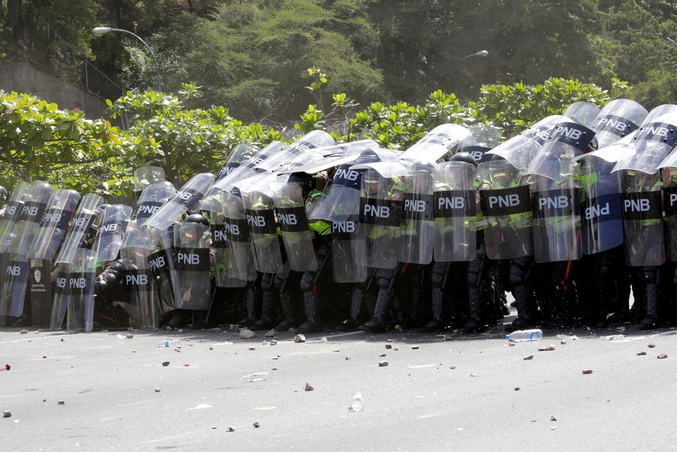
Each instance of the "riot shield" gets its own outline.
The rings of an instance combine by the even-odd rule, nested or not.
[[[435,224],[433,194],[433,177],[436,165],[432,163],[414,163],[407,168],[407,173],[401,178],[404,185],[404,200],[402,212],[401,231],[398,255],[398,262],[426,265],[432,262],[435,233]]]
[[[436,262],[465,262],[473,260],[476,255],[477,226],[476,228],[477,203],[475,187],[474,186],[477,172],[473,164],[457,161],[439,163],[434,174],[434,195],[433,199],[434,207],[435,227],[433,257]]]
[[[52,261],[64,238],[69,224],[80,200],[80,194],[72,190],[60,189],[55,192],[49,203],[50,207],[45,211],[36,236],[28,252],[29,264],[29,289],[31,304],[32,325],[48,327],[50,323],[50,317],[52,309],[52,288],[50,275],[52,268]]]
[[[165,181],[165,173],[163,168],[154,166],[145,166],[136,169],[133,174],[134,192],[137,199],[145,188],[153,184]]]
[[[601,108],[587,101],[580,101],[570,104],[562,115],[573,120],[577,123],[589,128],[601,111]]]
[[[268,187],[268,183],[277,177],[273,174],[263,174],[258,177],[250,178],[249,184],[240,187],[250,238],[255,251],[255,266],[257,271],[264,273],[277,273],[282,271],[283,266],[280,241],[278,235],[272,194]]]
[[[496,260],[520,258],[533,255],[534,250],[533,237],[533,216],[529,186],[519,170],[506,159],[494,157],[491,161],[480,165],[488,168],[484,171],[488,176],[490,188],[480,190],[481,207],[485,229],[484,234],[488,258]]]
[[[470,131],[465,127],[455,124],[443,124],[434,128],[406,150],[399,159],[429,162],[436,162],[454,149],[470,136]]]
[[[55,258],[55,264],[69,264],[73,262],[78,249],[83,246],[91,225],[97,212],[97,207],[103,203],[103,198],[95,194],[85,194],[82,198],[71,220],[62,245]]]
[[[55,284],[54,291],[54,299],[52,305],[50,320],[50,329],[55,330],[62,329],[69,305],[71,292],[69,282],[69,277],[71,264],[61,263],[56,265],[55,269],[53,271]]]
[[[139,198],[135,219],[138,224],[142,224],[155,213],[170,199],[176,194],[177,190],[171,182],[164,181],[154,183],[144,188]]]
[[[208,310],[211,300],[211,287],[209,270],[210,264],[209,244],[210,238],[209,224],[200,222],[190,221],[192,215],[181,223],[175,225],[174,235],[175,241],[175,268],[178,279],[180,294],[180,298],[175,300],[176,308],[192,310]]]
[[[245,287],[247,282],[255,280],[256,274],[254,250],[249,234],[244,206],[241,196],[237,190],[233,193],[219,191],[212,199],[209,215],[212,232],[212,251],[214,255],[215,275],[215,282],[217,287]]]
[[[602,159],[593,156],[580,158],[576,172],[581,184],[581,191],[582,251],[584,255],[597,254],[619,246],[623,243],[623,221],[621,195],[621,190],[617,176],[611,173],[614,163],[608,162]]]
[[[90,332],[93,330],[94,308],[94,287],[96,275],[96,255],[95,251],[83,248],[81,248],[77,251],[74,262],[70,266],[70,270],[68,276],[69,291],[67,315],[67,331],[72,332],[80,332],[78,331]]]
[[[623,193],[622,199],[623,205],[623,220],[625,235],[624,245],[626,265],[633,267],[660,266],[665,262],[666,254],[664,227],[662,217],[662,209],[660,179],[660,172],[651,173],[629,170],[622,170],[619,177]]]
[[[229,192],[232,191],[234,182],[246,179],[252,176],[258,171],[257,166],[263,163],[270,157],[285,149],[286,147],[285,143],[278,141],[273,141],[262,150],[251,156],[244,161],[240,161],[239,158],[244,158],[247,151],[252,149],[248,147],[245,148],[245,154],[238,153],[231,158],[231,160],[235,159],[238,163],[230,167],[230,169],[222,169],[217,180],[208,192],[207,197],[214,196],[219,191]],[[230,162],[225,166],[228,168]]]
[[[179,279],[176,273],[175,264],[174,241],[174,233],[175,225],[173,225],[163,231],[157,231],[151,228],[147,231],[155,233],[151,240],[156,245],[156,249],[148,254],[148,265],[159,296],[160,310],[163,313],[175,309],[180,305],[181,295],[179,284]]]
[[[142,224],[160,231],[164,231],[174,223],[180,220],[183,215],[195,206],[207,192],[215,180],[215,176],[210,173],[201,173],[196,175],[183,185],[179,191],[171,198],[157,211]]]
[[[216,180],[217,182],[228,176],[239,167],[243,162],[247,162],[253,157],[261,152],[261,149],[251,144],[240,143],[231,150],[229,158],[226,164],[224,165],[216,176]]]
[[[600,112],[590,126],[591,129],[596,132],[595,139],[597,143],[597,150],[606,147],[625,136],[630,134],[637,130],[644,120],[648,113],[646,109],[636,102],[628,99],[615,99],[608,103]]]
[[[0,253],[6,253],[13,238],[14,228],[21,214],[23,206],[30,189],[30,185],[25,182],[18,182],[13,190],[5,207],[5,211],[3,216],[0,220]],[[2,272],[0,272],[0,280],[2,277]]]
[[[6,262],[3,268],[4,278],[0,294],[0,316],[9,316],[18,317],[22,315],[27,290],[29,265],[28,258],[28,252],[37,232],[41,220],[54,192],[53,188],[50,184],[40,181],[35,181],[31,185],[12,234],[12,239],[7,250]]]
[[[357,158],[341,165],[334,172],[332,181],[325,189],[326,199],[309,217],[310,221],[324,220],[332,223],[332,255],[333,282],[342,283],[364,282],[367,277],[367,268],[357,263],[366,261],[366,240],[360,233],[359,211],[360,207],[360,193],[363,175],[366,170],[359,170],[351,169],[351,165],[379,161],[380,157],[375,150],[363,150]]]
[[[106,262],[114,260],[118,257],[118,253],[122,245],[126,230],[133,211],[130,206],[119,204],[107,206],[103,212],[103,216],[102,223],[97,232],[97,237],[94,246],[96,253],[97,262]]]
[[[362,262],[356,262],[362,266],[389,269],[397,268],[398,262],[398,255],[401,232],[401,222],[404,199],[404,188],[400,177],[386,177],[370,167],[363,176],[362,181],[359,216],[360,228],[360,236],[365,242],[365,253],[355,257],[366,259]]]
[[[152,282],[151,274],[148,262],[148,257],[154,250],[152,239],[147,228],[142,228],[135,224],[131,224],[127,230],[124,242],[120,250],[120,261],[122,265],[122,276],[129,302],[129,306],[123,306],[126,313],[130,315],[134,326],[142,328],[156,328],[156,315],[158,308],[156,301],[155,287]]]
[[[536,263],[575,260],[582,258],[580,203],[580,186],[575,179],[575,163],[573,159],[585,151],[594,138],[595,132],[578,123],[563,121],[556,126],[547,142],[531,162],[525,174],[531,176],[534,217],[534,251]]]
[[[309,224],[306,214],[303,188],[299,183],[289,180],[287,181],[277,181],[270,184],[274,204],[279,227],[287,258],[293,271],[307,272],[317,270],[317,260],[313,245],[314,232],[310,230]]]
[[[637,171],[649,174],[655,173],[666,158],[677,141],[677,105],[667,104],[655,108],[651,111],[635,134],[632,145],[628,147],[623,155],[613,168],[612,172],[625,171]]]
[[[527,168],[533,157],[535,157],[541,147],[548,139],[553,129],[564,117],[556,114],[543,119],[518,135],[513,137],[486,153],[490,156],[496,155],[508,161],[515,168],[521,171]]]

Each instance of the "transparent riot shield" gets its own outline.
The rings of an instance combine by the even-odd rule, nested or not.
[[[407,168],[407,173],[401,178],[404,185],[404,200],[402,212],[401,231],[398,255],[398,262],[426,265],[432,262],[435,231],[434,205],[433,198],[433,183],[435,164],[431,163],[414,163]]]
[[[123,242],[125,233],[133,212],[133,209],[129,206],[117,204],[107,206],[103,212],[103,216],[102,223],[98,230],[94,248],[97,254],[97,262],[108,262],[116,259]]]
[[[298,183],[289,181],[271,183],[270,187],[272,192],[279,227],[287,258],[293,271],[307,272],[317,270],[317,260],[313,245],[314,232],[310,230],[305,208],[305,203],[302,186]]]
[[[434,196],[433,200],[435,220],[434,252],[433,257],[436,262],[465,262],[473,260],[476,256],[477,224],[476,226],[477,208],[476,190],[474,186],[476,177],[476,169],[473,164],[457,161],[439,163],[434,174]]]
[[[211,301],[210,264],[209,244],[210,238],[209,226],[207,224],[185,221],[175,225],[174,235],[175,241],[175,267],[180,293],[180,299],[174,300],[178,309],[200,310],[208,310]]]
[[[666,259],[666,250],[662,210],[660,179],[660,172],[646,173],[630,170],[623,170],[619,172],[619,177],[623,191],[623,220],[625,236],[624,244],[626,265],[633,267],[656,266],[662,265]]]
[[[363,176],[361,193],[359,217],[361,238],[365,241],[365,253],[356,257],[365,258],[365,262],[357,262],[362,266],[378,268],[393,269],[398,266],[398,255],[401,232],[401,222],[404,199],[404,187],[400,177],[387,178],[382,176],[374,169],[368,169]]]
[[[480,189],[480,195],[484,225],[486,229],[484,234],[488,258],[496,260],[511,259],[533,255],[534,250],[533,237],[533,216],[529,186],[523,178],[521,172],[507,160],[493,158],[490,162],[480,165],[480,171],[484,165],[491,189]]]
[[[180,190],[142,224],[160,231],[164,231],[174,223],[180,220],[183,215],[198,204],[198,203],[207,192],[214,182],[215,176],[210,173],[201,173],[196,175],[183,185]]]
[[[54,297],[50,319],[50,329],[55,330],[62,329],[64,324],[70,300],[71,290],[70,292],[69,277],[71,264],[62,263],[56,265],[56,266],[52,273],[55,282]]]
[[[629,99],[615,99],[608,103],[600,112],[592,123],[590,127],[596,134],[597,149],[601,149],[612,144],[618,140],[636,131],[647,116],[648,112],[645,108],[638,103]]]
[[[177,190],[171,182],[164,181],[154,183],[143,189],[139,198],[135,219],[138,224],[142,224],[155,213],[170,199],[176,194]]]
[[[215,282],[217,287],[245,287],[247,282],[255,280],[256,276],[254,249],[249,236],[247,221],[242,198],[238,190],[234,193],[219,192],[211,198],[209,217],[212,230],[212,252],[214,256]]]
[[[70,294],[68,298],[67,323],[67,331],[72,332],[90,332],[93,330],[94,308],[94,287],[96,275],[96,256],[95,251],[82,248],[76,253],[75,261],[71,264],[68,279]]]
[[[623,221],[621,195],[621,191],[617,176],[611,173],[614,163],[590,156],[579,159],[576,171],[577,177],[581,184],[581,213],[582,251],[584,255],[597,254],[619,246],[623,243]]]
[[[27,291],[29,262],[28,257],[28,252],[38,230],[40,222],[55,190],[51,185],[41,181],[32,182],[18,219],[14,227],[13,238],[7,250],[6,263],[3,269],[4,278],[0,293],[0,315],[18,317],[22,315]]]
[[[136,169],[133,174],[134,192],[137,198],[145,188],[153,184],[165,181],[165,172],[163,168],[154,166],[145,166]]]
[[[95,194],[85,194],[82,198],[71,220],[62,245],[55,258],[55,264],[69,264],[73,262],[78,249],[82,247],[97,212],[97,207],[103,203],[103,198]]]
[[[14,228],[18,220],[30,189],[30,185],[25,182],[18,182],[10,196],[5,208],[4,216],[0,220],[0,253],[6,253],[13,238]],[[2,276],[2,272],[0,272],[0,279]]]
[[[255,266],[257,271],[265,273],[276,273],[282,271],[283,266],[280,241],[277,229],[273,199],[267,184],[272,176],[264,175],[255,182],[248,186],[244,186],[240,188],[246,216],[249,235],[255,251]]]
[[[122,267],[122,276],[129,302],[129,306],[123,306],[125,312],[129,314],[134,326],[141,328],[156,328],[158,307],[157,298],[148,262],[148,257],[155,250],[151,239],[148,228],[142,228],[135,224],[131,224],[125,237],[125,241],[120,250],[120,256]]]
[[[179,285],[179,279],[175,267],[174,238],[174,233],[175,225],[173,225],[164,231],[157,231],[151,228],[147,230],[155,235],[151,239],[156,246],[155,250],[150,252],[148,256],[148,264],[152,278],[159,296],[160,309],[161,314],[177,308],[182,297]]]

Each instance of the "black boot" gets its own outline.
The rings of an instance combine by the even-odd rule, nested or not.
[[[570,292],[560,287],[557,287],[554,292],[554,301],[555,315],[551,327],[558,329],[566,329],[575,326],[575,320],[573,313],[574,304],[575,299]]]
[[[481,309],[481,292],[476,288],[472,288],[468,290],[469,298],[469,302],[468,319],[460,331],[467,334],[475,333],[481,331],[484,326],[480,319],[481,315],[480,313]]]
[[[207,327],[207,311],[193,311],[192,322],[189,329],[194,330],[199,330]]]
[[[530,327],[535,323],[532,312],[535,310],[533,306],[533,292],[531,286],[527,285],[517,285],[512,287],[513,296],[515,297],[514,305],[517,311],[517,317],[510,325],[506,325],[504,328],[506,332],[510,332]]]
[[[382,333],[386,331],[385,325],[383,323],[383,319],[389,307],[390,297],[387,289],[380,289],[378,295],[374,311],[374,317],[364,324],[359,326],[360,330],[371,333]]]
[[[656,284],[649,283],[641,289],[642,296],[645,307],[646,314],[639,325],[639,330],[644,330],[657,328],[660,326],[658,316],[658,289]]]
[[[296,324],[292,299],[290,293],[282,293],[280,296],[280,300],[282,312],[284,318],[282,322],[275,327],[275,330],[279,332],[287,331],[291,328],[294,328]]]
[[[274,321],[275,315],[274,294],[270,292],[264,292],[262,299],[262,308],[261,317],[253,324],[248,328],[254,331],[270,329],[274,328],[275,324]]]
[[[243,319],[238,322],[240,328],[250,327],[252,325],[261,317],[261,302],[259,294],[252,288],[248,288],[246,295],[245,305],[247,316]]]
[[[177,329],[185,327],[188,323],[188,319],[190,318],[190,311],[182,309],[176,309],[172,311],[172,315],[167,325],[167,326],[172,328]]]
[[[338,331],[352,331],[357,329],[359,325],[358,320],[362,311],[363,293],[362,289],[357,288],[353,290],[351,298],[350,313],[350,317],[342,321],[335,329]]]
[[[425,333],[438,331],[444,328],[442,320],[443,306],[443,301],[444,293],[442,287],[433,287],[431,295],[431,303],[432,317],[423,327],[419,328],[418,332]]]
[[[319,321],[318,304],[318,295],[310,290],[303,292],[306,317],[306,321],[299,327],[294,330],[297,333],[304,333],[319,332],[324,331]]]

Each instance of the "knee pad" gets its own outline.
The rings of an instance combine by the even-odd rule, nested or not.
[[[311,290],[313,285],[313,274],[309,272],[305,272],[302,277],[300,282],[299,287],[303,292],[306,292]]]

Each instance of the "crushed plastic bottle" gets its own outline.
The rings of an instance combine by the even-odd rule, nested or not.
[[[361,392],[355,392],[351,397],[351,406],[349,407],[349,411],[358,412],[363,410],[364,404],[364,400],[363,396]]]
[[[257,373],[250,374],[242,377],[244,381],[251,382],[263,381],[266,380],[268,373],[266,372],[259,372]]]
[[[621,334],[616,334],[614,335],[600,336],[601,339],[608,340],[620,340],[625,339],[625,335]]]
[[[531,329],[527,330],[518,330],[506,335],[506,339],[513,342],[533,341],[537,341],[542,339],[543,334],[540,329]]]

